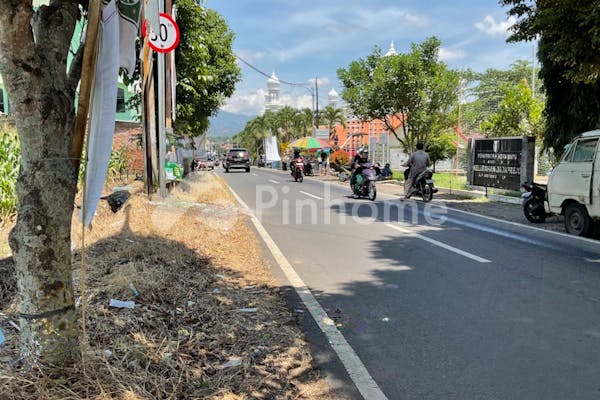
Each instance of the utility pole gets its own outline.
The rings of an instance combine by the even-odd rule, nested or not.
[[[316,76],[315,78],[315,87],[316,97],[315,95],[316,112],[315,116],[316,122],[316,126],[318,129],[319,123],[319,115],[318,92],[318,80]]]
[[[461,130],[461,119],[462,97],[463,83],[462,72],[459,77],[458,105],[457,131],[456,146],[455,169],[455,175],[458,175],[459,163],[459,142]]]

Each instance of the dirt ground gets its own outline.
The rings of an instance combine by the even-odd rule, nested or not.
[[[328,386],[315,368],[308,348],[293,316],[287,308],[277,283],[272,277],[261,246],[240,209],[223,182],[212,173],[196,173],[176,187],[168,201],[149,201],[138,182],[133,185],[133,195],[119,212],[113,214],[102,200],[91,231],[86,231],[83,248],[80,223],[73,222],[73,276],[76,287],[78,311],[84,310],[80,281],[82,254],[85,259],[86,287],[84,295],[87,334],[84,340],[83,360],[58,370],[38,367],[26,372],[18,361],[18,340],[14,269],[10,258],[1,259],[0,327],[6,336],[6,342],[0,348],[0,399],[128,399],[332,399]],[[111,299],[134,302],[134,309],[110,307]],[[0,233],[0,240],[5,241],[8,230],[6,225]]]

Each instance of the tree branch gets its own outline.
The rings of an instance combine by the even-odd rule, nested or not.
[[[81,76],[83,61],[84,48],[86,47],[82,43],[72,59],[71,63],[67,77],[67,89],[70,91],[75,91]]]

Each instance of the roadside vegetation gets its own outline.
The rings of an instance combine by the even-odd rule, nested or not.
[[[16,130],[8,124],[4,124],[0,129],[0,225],[4,224],[13,216],[16,211],[18,202],[16,188],[16,183],[19,171],[20,157],[20,147]]]

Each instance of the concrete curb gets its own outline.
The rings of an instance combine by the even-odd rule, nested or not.
[[[471,197],[472,198],[485,197],[485,192],[479,191],[470,191],[453,189],[438,187],[441,193],[453,194]],[[488,194],[487,198],[492,201],[515,204],[521,204],[522,202],[520,198],[508,196],[492,194]]]

